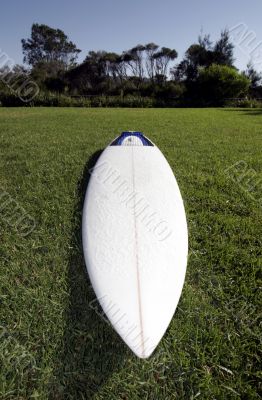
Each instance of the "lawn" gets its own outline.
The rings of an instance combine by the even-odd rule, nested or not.
[[[259,268],[261,270],[261,187],[262,165],[261,160],[262,110],[220,109],[126,109],[0,108],[0,198],[1,218],[0,341],[0,399],[87,399],[124,400],[259,399],[260,360],[259,347],[261,335],[259,328],[259,312],[262,308],[259,293]],[[100,150],[123,130],[141,130],[157,144],[168,160],[176,176],[184,200],[189,228],[189,254],[186,280],[178,308],[166,334],[152,357],[147,360],[138,360],[122,342],[102,315],[86,274],[81,245],[81,214],[84,194],[88,178],[88,168]],[[27,229],[18,219],[22,212],[32,229]],[[6,207],[3,198],[13,199]]]

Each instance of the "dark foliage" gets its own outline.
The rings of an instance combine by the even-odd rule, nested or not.
[[[208,35],[199,36],[197,43],[193,43],[186,51],[183,59],[176,65],[172,64],[178,55],[175,49],[160,46],[152,42],[145,44],[139,44],[119,54],[105,51],[89,51],[83,62],[77,65],[76,60],[80,50],[68,38],[63,31],[51,28],[45,25],[33,24],[31,34],[31,38],[22,40],[22,47],[24,55],[24,60],[32,68],[15,67],[18,69],[0,71],[0,92],[2,105],[19,105],[23,103],[19,98],[19,90],[15,90],[23,79],[31,80],[39,88],[40,94],[24,105],[91,106],[138,106],[196,106],[225,105],[231,98],[262,97],[261,77],[250,63],[245,73],[239,73],[234,66],[233,47],[227,30],[222,31],[219,39],[213,43]],[[6,76],[12,83],[11,90],[5,82]]]
[[[27,39],[22,39],[22,48],[24,56],[24,62],[32,66],[36,65],[40,62],[52,62],[54,61],[59,62],[65,66],[70,66],[75,63],[77,56],[80,51],[73,42],[69,41],[68,38],[62,30],[58,29],[54,29],[46,25],[40,24],[33,24],[31,31],[31,38]]]

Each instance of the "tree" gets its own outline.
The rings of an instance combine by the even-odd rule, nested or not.
[[[221,32],[221,36],[219,40],[215,43],[213,50],[214,55],[213,60],[213,62],[217,64],[224,65],[233,66],[234,60],[233,54],[234,46],[230,41],[230,38],[229,31],[226,29]]]
[[[36,81],[41,85],[45,80],[51,78],[56,77],[62,73],[64,72],[64,67],[63,63],[56,61],[52,61],[48,62],[44,61],[40,61],[42,62],[39,62],[32,68],[31,73],[32,78]]]
[[[89,51],[83,63],[71,69],[66,73],[66,77],[69,83],[71,91],[77,90],[81,94],[85,94],[89,93],[94,94],[100,94],[104,91],[106,82],[109,75],[109,68],[108,53],[104,51]]]
[[[199,75],[199,71],[201,67],[207,68],[213,64],[232,66],[234,61],[233,54],[234,45],[230,41],[229,32],[225,28],[221,33],[219,40],[213,45],[209,35],[199,36],[198,38],[198,42],[191,45],[186,51],[184,59],[171,71],[175,79],[179,81],[186,81],[188,84],[196,81]]]
[[[200,47],[206,51],[212,51],[212,42],[210,38],[210,34],[205,34],[204,36],[201,30],[201,34],[198,37],[198,43]]]
[[[7,64],[4,67],[0,69],[0,82],[1,80],[0,91],[3,92],[19,92],[19,88],[21,88],[29,78],[29,76],[28,72],[26,68],[20,65],[15,65],[10,68]]]
[[[240,97],[244,97],[248,92],[250,84],[250,80],[234,68],[224,65],[213,64],[207,68],[204,68],[200,70],[198,81],[198,94],[203,98],[205,105],[213,105],[220,106],[224,104],[226,99]]]
[[[31,30],[31,38],[27,39],[22,39],[22,48],[24,56],[24,62],[34,67],[36,65],[40,62],[57,62],[63,65],[65,68],[70,67],[74,64],[80,51],[73,42],[72,43],[61,29],[54,29],[46,25],[37,24],[33,24]]]
[[[245,72],[244,70],[244,74],[251,82],[251,88],[253,89],[259,87],[262,82],[262,74],[257,72],[254,67],[251,61],[247,64],[247,68]]]
[[[122,56],[116,53],[112,52],[104,52],[102,59],[105,63],[105,72],[108,77],[112,77],[116,83],[119,79],[121,83],[127,76],[126,67],[127,67],[125,62],[124,61]]]
[[[145,51],[145,46],[138,44],[138,45],[127,51],[123,53],[123,61],[126,62],[129,67],[131,72],[134,76],[139,78],[141,82],[144,76],[143,55],[144,49]]]
[[[186,51],[184,59],[174,68],[170,71],[176,80],[181,81],[192,82],[196,80],[198,76],[199,67],[205,67],[211,65],[213,61],[212,43],[209,35],[198,36],[198,42],[191,45]]]
[[[156,75],[161,75],[165,77],[167,76],[167,69],[169,62],[177,58],[177,52],[175,49],[171,49],[166,47],[162,47],[161,50],[154,54],[153,58],[156,60],[156,65],[155,67],[156,71]]]
[[[154,43],[151,42],[151,43],[146,44],[144,48],[146,56],[146,60],[145,65],[146,65],[146,69],[148,76],[151,80],[152,81],[154,80],[155,70],[155,56],[157,49],[158,51],[159,46]]]

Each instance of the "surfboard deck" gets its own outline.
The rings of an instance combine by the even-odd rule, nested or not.
[[[188,240],[186,218],[182,198],[174,175],[164,156],[156,146],[140,133],[128,132],[123,134],[104,150],[91,172],[91,176],[87,190],[83,212],[82,230],[84,257],[91,282],[97,297],[104,311],[114,328],[129,347],[138,357],[145,358],[150,356],[163,336],[173,316],[181,294],[186,271]]]

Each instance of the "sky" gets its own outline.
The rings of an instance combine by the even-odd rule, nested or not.
[[[235,64],[240,70],[244,70],[251,58],[255,67],[258,71],[262,71],[262,0],[221,0],[217,1],[207,0],[100,0],[93,1],[85,0],[22,0],[2,1],[0,15],[0,50],[16,63],[21,64],[23,60],[21,38],[29,38],[32,23],[46,24],[54,28],[61,28],[68,36],[82,51],[77,61],[82,61],[90,50],[104,50],[118,52],[129,49],[138,44],[145,44],[152,41],[159,45],[176,49],[179,55],[178,62],[182,57],[189,45],[197,41],[198,36],[201,32],[210,34],[213,41],[217,40],[222,29],[226,28],[230,30],[235,46]]]

